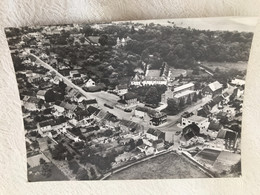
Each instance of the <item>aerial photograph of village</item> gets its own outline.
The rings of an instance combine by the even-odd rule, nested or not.
[[[116,22],[92,24],[79,24],[9,28],[5,29],[19,89],[25,134],[25,145],[27,153],[27,173],[29,182],[42,181],[75,180],[112,180],[157,179],[241,177],[241,129],[246,72],[254,29],[252,23],[242,19],[225,18],[220,20],[216,19],[203,22],[203,19],[188,23],[184,20],[159,20]]]

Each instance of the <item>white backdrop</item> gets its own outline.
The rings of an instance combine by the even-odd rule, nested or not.
[[[17,85],[11,58],[6,39],[4,34],[3,27],[45,24],[80,23],[84,23],[102,21],[109,21],[145,19],[191,17],[236,16],[255,16],[260,13],[260,1],[256,0],[196,0],[124,0],[91,0],[93,1],[74,0],[0,0],[0,113],[0,194],[6,195],[13,194],[129,194],[257,194],[260,190],[260,186],[258,180],[260,172],[259,166],[260,162],[259,142],[260,134],[260,76],[260,24],[257,27],[249,62],[244,105],[242,145],[242,177],[233,179],[199,179],[165,180],[113,181],[96,181],[74,182],[70,181],[64,182],[43,182],[27,183],[26,160],[25,145],[23,124]]]

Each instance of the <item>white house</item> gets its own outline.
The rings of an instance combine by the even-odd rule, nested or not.
[[[45,90],[39,90],[36,95],[37,98],[40,99],[45,100],[45,95],[47,91]]]
[[[245,85],[245,80],[235,78],[235,79],[232,80],[231,83],[232,84],[236,85],[241,86]]]
[[[146,137],[149,139],[154,140],[162,139],[165,140],[165,133],[160,131],[160,130],[149,128],[146,133]]]
[[[195,124],[200,128],[201,132],[206,131],[208,128],[210,123],[208,119],[208,118],[203,117],[201,116],[193,115],[189,117],[182,117],[182,121],[181,124],[184,128],[185,127],[189,125],[194,123]]]
[[[85,83],[85,87],[91,87],[95,86],[95,81],[94,81],[91,79],[90,79]]]
[[[72,78],[75,74],[79,74],[79,71],[77,70],[73,70],[69,72],[70,77]]]

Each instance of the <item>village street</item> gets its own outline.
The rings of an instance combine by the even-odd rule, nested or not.
[[[63,79],[63,82],[68,86],[78,90],[80,92],[88,99],[96,99],[98,103],[98,105],[103,111],[107,111],[115,115],[120,119],[124,119],[129,120],[132,114],[127,112],[123,112],[125,111],[116,107],[115,106],[115,105],[119,99],[119,97],[113,94],[103,91],[91,93],[92,92],[87,92],[80,87],[76,85],[69,79],[61,74],[55,69],[51,66],[43,61],[33,54],[29,53],[29,55],[34,56],[32,57],[36,58],[36,63],[38,63],[47,69],[51,71],[55,72],[56,75]],[[109,107],[104,106],[105,103],[115,107],[113,109],[107,108]]]

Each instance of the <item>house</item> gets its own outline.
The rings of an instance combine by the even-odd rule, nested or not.
[[[57,85],[62,81],[62,78],[58,77],[60,76],[55,76],[54,78],[50,80],[51,82]]]
[[[240,79],[236,78],[232,80],[231,83],[232,84],[238,86],[244,86],[245,84],[245,80]]]
[[[45,100],[45,95],[47,91],[45,90],[39,90],[36,95],[37,98],[40,99]]]
[[[238,87],[234,89],[233,94],[234,94],[236,98],[240,98],[243,97],[244,91],[242,87]]]
[[[206,118],[201,116],[195,115],[191,115],[193,116],[186,117],[182,117],[181,125],[184,127],[188,126],[192,124],[196,124],[199,128],[202,131],[206,131],[208,128],[210,123],[208,119],[209,118]]]
[[[66,110],[62,107],[57,105],[53,105],[53,109],[54,108],[52,112],[53,116],[58,117],[63,116],[63,115],[65,111]]]
[[[127,93],[122,96],[122,100],[124,100],[128,106],[136,105],[138,103],[137,99],[137,95],[136,94],[132,92],[129,92]]]
[[[75,119],[79,122],[83,122],[84,123],[89,119],[91,118],[92,113],[91,113],[87,110],[82,110],[75,112],[76,116]]]
[[[130,85],[139,86],[141,86],[142,85],[143,75],[141,75],[141,74],[137,72],[133,78],[131,80]]]
[[[140,125],[139,124],[132,121],[126,120],[125,121],[124,119],[120,121],[118,125],[123,132],[130,132],[128,131],[134,132],[139,129],[140,129]]]
[[[95,100],[97,99],[84,99],[81,101],[77,101],[80,103],[78,104],[80,108],[84,109],[89,107],[91,105],[95,107],[99,106],[98,105],[97,101]]]
[[[73,70],[69,72],[69,75],[72,79],[75,75],[76,78],[79,74],[80,77],[80,74],[78,70]]]
[[[162,149],[164,149],[164,140],[160,139],[158,140],[153,141],[153,143],[152,143],[154,148],[158,151]]]
[[[192,142],[196,141],[197,139],[197,137],[200,133],[200,128],[195,124],[193,123],[183,128],[182,133],[180,140],[180,144],[183,146],[188,146],[192,144]]]
[[[32,96],[33,97],[28,96],[25,96],[24,100],[23,98],[23,104],[24,108],[30,111],[34,111],[38,110],[38,105],[40,101],[41,100],[37,98]]]
[[[48,121],[39,122],[39,131],[42,133],[48,132],[48,131],[52,130],[52,126],[54,125],[54,121],[52,120],[46,120]]]
[[[205,95],[209,95],[213,97],[214,97],[221,94],[222,93],[223,85],[221,84],[217,81],[216,81],[212,83],[211,83],[202,90],[202,91]]]
[[[91,105],[89,106],[88,106],[87,110],[90,114],[90,117],[92,115],[97,116],[101,110]]]
[[[166,122],[167,122],[167,115],[165,113],[157,112],[155,114],[151,115],[151,121],[152,125],[157,126],[162,124]]]
[[[87,98],[86,97],[81,95],[82,94],[78,94],[77,98],[77,102],[80,103],[84,101],[87,101]]]
[[[65,108],[65,109],[73,112],[77,109],[77,105],[75,104],[71,104],[67,102],[63,102],[65,101],[61,102],[59,106]]]
[[[96,86],[95,82],[91,79],[90,79],[85,83],[85,87],[92,87]]]
[[[38,74],[36,74],[36,75],[28,78],[28,82],[31,83],[39,82],[42,78],[42,75]]]
[[[154,140],[162,139],[165,140],[165,133],[160,131],[160,130],[149,128],[146,133],[146,137],[149,139]]]
[[[153,146],[152,148],[152,144],[151,146],[144,144],[141,145],[137,147],[141,152],[145,153],[145,155],[151,155],[155,153],[156,151],[156,150]]]
[[[116,86],[115,90],[117,94],[117,95],[121,96],[127,93],[128,93],[128,88],[127,84],[121,84]]]
[[[203,117],[207,118],[211,116],[211,113],[207,106],[204,106],[200,108],[197,110],[197,115]]]

